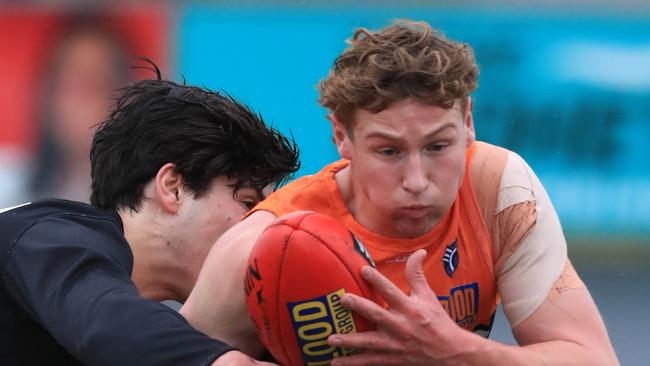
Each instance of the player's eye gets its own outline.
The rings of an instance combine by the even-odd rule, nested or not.
[[[245,187],[238,190],[235,195],[235,199],[243,205],[249,210],[253,208],[260,200],[260,198],[256,190],[252,188]]]
[[[426,150],[432,152],[439,152],[446,148],[449,145],[441,143],[435,143],[437,144],[432,144],[428,146],[427,146]]]
[[[376,152],[382,156],[389,157],[397,155],[400,152],[396,149],[392,148],[382,148],[378,150]]]
[[[248,210],[251,210],[257,203],[257,201],[251,200],[243,200],[242,203],[246,206]]]

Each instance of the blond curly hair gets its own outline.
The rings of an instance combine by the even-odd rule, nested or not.
[[[472,49],[468,44],[452,41],[433,29],[425,22],[416,22],[408,20],[398,20],[392,25],[376,32],[370,31],[364,28],[357,29],[352,37],[348,42],[349,46],[336,60],[327,77],[318,84],[320,104],[329,109],[348,130],[352,127],[354,111],[359,108],[375,113],[386,109],[391,103],[411,97],[428,104],[432,104],[445,108],[451,108],[456,100],[460,100],[461,111],[465,113],[468,97],[477,87],[479,70]]]

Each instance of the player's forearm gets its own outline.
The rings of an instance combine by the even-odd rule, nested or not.
[[[601,365],[606,366],[615,365],[619,365],[617,358],[611,346],[607,345],[603,345],[599,347],[588,347],[574,342],[563,340],[552,341],[534,344],[519,348],[530,350],[537,354],[544,365]]]
[[[588,347],[568,340],[557,340],[522,346],[507,345],[472,334],[472,346],[468,347],[468,351],[454,357],[446,364],[453,365],[580,365],[619,365],[614,352],[609,346],[597,347]]]

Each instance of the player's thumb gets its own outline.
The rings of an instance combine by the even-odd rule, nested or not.
[[[422,268],[422,265],[427,253],[424,249],[420,249],[409,256],[406,263],[405,274],[411,288],[411,293],[415,295],[430,295],[433,293],[427,281]]]

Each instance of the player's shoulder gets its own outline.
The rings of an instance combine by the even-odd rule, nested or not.
[[[474,189],[497,194],[505,185],[517,184],[525,187],[531,185],[531,178],[532,170],[523,158],[515,152],[502,147],[483,142],[477,141],[473,147],[474,150],[472,159],[470,163],[470,175]]]
[[[503,147],[480,141],[473,142],[473,154],[470,167],[470,172],[473,174],[496,174],[501,175],[502,173],[508,158],[513,152]]]
[[[10,258],[17,263],[22,263],[26,258],[28,263],[31,257],[48,256],[52,258],[60,258],[61,263],[68,257],[78,254],[88,258],[91,252],[93,258],[110,258],[125,268],[129,266],[132,259],[130,248],[123,235],[123,226],[118,214],[112,210],[103,210],[84,203],[57,199],[53,200],[38,201],[3,213],[0,218],[0,249],[4,249],[0,255],[0,260],[3,264]]]
[[[96,225],[87,222],[102,220],[100,221],[111,222],[111,226],[122,228],[121,221],[116,212],[111,212],[99,209],[84,203],[58,199],[48,199],[20,205],[10,208],[0,210],[0,237],[5,241],[10,237],[20,235],[27,230],[34,227],[48,227],[48,231],[57,231],[69,232],[69,227],[78,225],[95,227]]]
[[[534,173],[521,156],[514,152],[505,148],[483,142],[474,142],[473,153],[469,172],[473,190],[476,200],[488,227],[492,224],[492,216],[496,213],[520,203],[535,200],[534,191],[536,187]]]
[[[271,195],[272,196],[280,194],[292,194],[296,191],[301,191],[309,188],[315,185],[319,186],[322,185],[326,185],[334,179],[334,175],[350,163],[346,160],[338,160],[326,165],[319,171],[314,174],[309,174],[299,177],[280,188]]]
[[[480,205],[484,205],[488,202],[493,201],[498,193],[506,164],[511,153],[511,151],[501,147],[484,142],[476,141],[472,147],[473,151],[470,163],[469,170],[471,182]]]
[[[317,211],[325,211],[329,212],[332,206],[338,204],[337,200],[339,188],[336,181],[335,175],[349,163],[346,161],[340,160],[326,166],[320,171],[315,174],[301,177],[291,182],[272,193],[255,207],[254,210],[265,210],[273,212],[278,216],[294,211],[308,210]]]
[[[46,199],[27,203],[5,208],[0,208],[0,214],[3,218],[12,217],[28,221],[41,219],[47,217],[60,215],[79,216],[101,219],[111,217],[110,211],[103,210],[85,203],[61,199]]]

